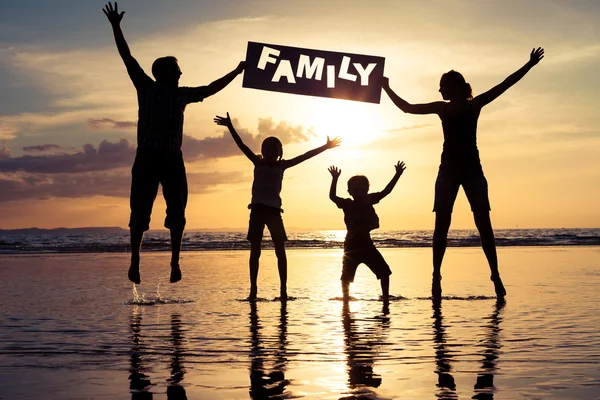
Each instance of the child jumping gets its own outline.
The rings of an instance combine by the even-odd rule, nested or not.
[[[215,116],[215,123],[228,128],[235,142],[240,149],[254,165],[254,178],[252,188],[252,198],[249,206],[251,210],[247,240],[251,242],[251,250],[249,263],[250,273],[250,288],[249,301],[257,298],[257,280],[264,227],[267,226],[273,240],[277,260],[280,279],[280,299],[284,302],[287,298],[287,261],[284,244],[287,238],[281,215],[282,211],[281,207],[282,203],[280,195],[284,171],[329,149],[339,146],[341,140],[337,137],[331,140],[327,137],[326,144],[289,160],[282,159],[283,150],[281,141],[275,137],[268,137],[261,143],[261,154],[257,155],[245,145],[233,126],[229,113],[226,117]]]
[[[338,179],[342,171],[334,166],[329,168],[332,178],[329,197],[336,205],[344,211],[344,219],[347,229],[347,233],[344,243],[344,251],[341,281],[344,302],[349,300],[349,287],[354,278],[358,266],[362,263],[366,264],[381,282],[382,298],[386,303],[389,299],[389,277],[392,272],[381,254],[374,245],[370,236],[370,231],[379,228],[379,219],[374,209],[373,205],[378,203],[391,192],[405,169],[405,162],[399,162],[395,165],[396,173],[383,191],[375,193],[369,193],[369,181],[365,176],[359,175],[351,177],[348,181],[348,191],[353,199],[341,198],[336,195]]]

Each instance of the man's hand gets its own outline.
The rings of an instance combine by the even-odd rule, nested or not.
[[[534,66],[538,64],[540,60],[544,57],[544,49],[540,47],[536,48],[538,49],[532,49],[530,56],[529,65]]]
[[[389,78],[388,78],[384,76],[382,79],[382,88],[384,89],[388,89],[389,87]]]
[[[398,161],[398,162],[395,166],[396,171],[396,175],[401,176],[404,171],[406,168],[404,162]]]
[[[108,2],[103,9],[104,14],[106,15],[109,21],[112,25],[119,25],[122,19],[125,12],[123,10],[120,14],[118,11],[118,5],[116,1],[114,4],[114,10],[111,2]]]
[[[340,178],[339,177],[341,173],[341,170],[334,166],[330,166],[328,169],[328,170],[331,174],[333,178],[334,179]]]
[[[340,146],[341,140],[339,137],[335,137],[334,139],[330,139],[328,135],[327,137],[326,148],[329,149]]]
[[[241,74],[247,67],[247,65],[246,61],[241,61],[236,68],[236,70],[237,74]]]
[[[229,128],[231,128],[233,127],[230,116],[229,115],[227,111],[227,117],[216,116],[214,119],[214,122],[218,125],[225,126]]]

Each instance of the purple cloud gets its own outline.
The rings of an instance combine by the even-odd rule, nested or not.
[[[108,128],[109,129],[132,129],[137,127],[137,122],[133,121],[120,121],[109,118],[93,119],[88,119],[88,124],[91,128],[96,129]]]

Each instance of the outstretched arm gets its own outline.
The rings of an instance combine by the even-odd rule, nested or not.
[[[208,85],[201,87],[203,91],[204,97],[208,97],[213,95],[217,93],[226,87],[230,83],[240,74],[245,70],[246,66],[246,62],[242,60],[235,69],[224,76],[214,81]]]
[[[383,199],[385,197],[390,194],[393,189],[406,168],[404,162],[399,161],[395,166],[396,171],[393,177],[386,187],[380,192],[379,200]]]
[[[254,163],[259,160],[259,156],[257,155],[249,148],[244,144],[241,138],[233,126],[231,119],[228,113],[226,117],[215,116],[214,121],[217,125],[226,126],[229,130],[235,142],[242,152],[246,155],[248,159]]]
[[[328,149],[330,149],[339,146],[342,140],[338,137],[333,138],[335,139],[330,139],[328,135],[326,144],[324,145],[309,151],[301,155],[289,160],[284,160],[284,168],[288,168],[292,167],[317,155]]]
[[[419,104],[411,104],[397,95],[389,86],[389,79],[384,76],[383,81],[382,88],[388,95],[394,104],[405,113],[418,114],[440,114],[445,103],[440,101],[431,103]]]
[[[337,205],[340,201],[344,200],[337,196],[336,191],[337,193],[337,184],[339,177],[341,173],[341,170],[334,166],[330,166],[328,170],[330,172],[332,176],[332,180],[330,188],[329,198]]]
[[[103,11],[111,24],[118,52],[122,59],[133,82],[137,86],[145,81],[152,80],[144,72],[137,61],[132,55],[123,34],[120,24],[125,12],[123,11],[119,14],[118,5],[115,1],[114,6],[109,2],[104,6]]]
[[[473,103],[479,106],[480,108],[490,103],[502,94],[508,89],[522,79],[525,75],[533,66],[537,65],[544,56],[544,50],[539,47],[537,49],[533,49],[530,54],[530,60],[521,68],[509,76],[501,83],[484,93],[477,96],[473,99]]]

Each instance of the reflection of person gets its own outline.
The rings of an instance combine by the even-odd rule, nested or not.
[[[521,68],[506,78],[503,82],[484,93],[473,98],[471,88],[462,75],[455,71],[449,71],[442,76],[439,90],[444,100],[425,104],[411,104],[401,98],[391,89],[387,77],[383,81],[383,88],[397,107],[406,113],[417,114],[437,114],[441,119],[444,137],[444,144],[438,176],[436,180],[434,210],[436,214],[435,228],[433,238],[433,268],[432,297],[441,299],[441,265],[446,248],[447,236],[450,225],[453,205],[461,184],[470,203],[476,225],[481,237],[482,246],[491,270],[491,279],[494,283],[496,295],[500,298],[505,296],[506,292],[499,274],[494,236],[489,213],[488,185],[481,166],[476,141],[477,122],[482,108],[494,100],[516,83],[534,66],[544,57],[544,49],[538,48],[531,51],[529,61]]]
[[[342,320],[344,332],[345,344],[345,350],[347,358],[348,384],[349,389],[352,390],[359,388],[364,389],[369,387],[376,388],[381,385],[382,379],[380,375],[374,373],[373,368],[375,361],[375,352],[374,347],[382,343],[381,336],[383,330],[389,328],[390,320],[388,316],[389,311],[385,303],[382,316],[375,318],[380,325],[375,329],[371,328],[362,332],[356,327],[360,321],[356,319],[350,309],[350,302],[344,301],[342,309]]]
[[[267,353],[262,343],[272,342],[267,338],[260,337],[262,328],[257,311],[257,304],[251,301],[250,308],[251,361],[250,372],[250,395],[252,399],[256,399],[277,398],[281,399],[288,398],[293,398],[292,394],[286,391],[286,386],[291,382],[285,378],[287,359],[287,302],[281,302],[280,318],[277,349],[274,351],[275,357],[272,370],[267,375],[265,364]]]
[[[380,253],[374,245],[370,235],[371,230],[379,228],[379,219],[374,209],[373,205],[378,203],[391,192],[405,169],[404,162],[399,162],[395,165],[396,173],[388,184],[381,192],[369,193],[369,181],[365,176],[359,175],[351,177],[348,181],[348,191],[352,198],[341,198],[336,195],[337,184],[341,171],[333,165],[329,168],[332,178],[329,197],[336,205],[344,211],[344,220],[347,228],[347,232],[344,243],[344,251],[341,281],[344,301],[349,299],[349,283],[353,282],[357,267],[362,263],[367,265],[380,281],[382,290],[382,299],[387,302],[389,298],[389,277],[392,272]]]
[[[476,383],[474,384],[475,394],[472,398],[489,400],[493,399],[494,377],[499,351],[501,347],[499,336],[501,329],[499,325],[502,320],[501,313],[505,304],[504,300],[499,300],[495,303],[493,311],[488,318],[490,322],[485,326],[486,330],[485,340],[483,342],[484,352],[483,350],[482,372],[477,375]],[[433,302],[434,336],[436,368],[436,372],[438,375],[438,384],[439,392],[436,397],[444,400],[457,399],[455,378],[451,375],[453,358],[452,353],[446,346],[446,327],[444,326],[441,305],[439,302]]]
[[[235,142],[240,149],[254,165],[254,178],[252,187],[251,212],[247,239],[251,242],[251,249],[249,265],[250,269],[250,290],[249,299],[255,299],[257,295],[257,280],[262,239],[265,225],[267,226],[272,237],[278,262],[278,267],[280,278],[280,298],[283,300],[287,299],[287,261],[284,244],[287,238],[281,215],[282,211],[281,207],[282,203],[280,195],[285,170],[301,163],[329,149],[339,146],[341,140],[337,137],[330,141],[328,136],[326,144],[289,160],[282,159],[283,150],[281,141],[275,137],[268,137],[261,144],[261,155],[257,155],[245,145],[233,125],[228,113],[226,117],[215,117],[214,121],[219,125],[226,126],[229,130]]]
[[[171,342],[173,347],[170,366],[171,368],[171,376],[168,380],[167,393],[168,400],[187,400],[185,389],[180,383],[183,381],[186,370],[183,366],[183,345],[185,341],[183,333],[181,318],[180,314],[172,314],[171,319]]]
[[[139,109],[138,116],[137,140],[138,144],[136,157],[132,171],[130,228],[132,257],[128,277],[133,283],[140,283],[140,250],[144,232],[149,229],[150,218],[153,205],[160,183],[167,206],[165,227],[170,230],[172,251],[170,282],[178,282],[181,278],[179,256],[185,223],[185,214],[188,192],[185,168],[181,152],[184,111],[188,103],[200,102],[222,90],[239,74],[243,72],[246,63],[241,62],[235,70],[206,86],[194,87],[179,87],[181,72],[176,58],[171,56],[159,58],[152,64],[152,73],[157,81],[151,79],[143,70],[131,53],[120,26],[124,12],[119,13],[116,2],[114,8],[109,1],[103,10],[112,26],[117,49],[127,69],[129,75],[137,91]]]
[[[153,398],[153,394],[149,390],[152,384],[148,375],[144,373],[147,369],[143,362],[143,355],[148,351],[146,346],[143,343],[143,336],[141,332],[142,315],[137,306],[134,307],[130,323],[132,344],[130,360],[130,388],[132,400],[148,400]],[[185,388],[181,385],[186,371],[183,365],[183,346],[185,342],[185,338],[183,334],[184,330],[182,326],[181,318],[179,314],[172,314],[171,319],[171,339],[172,349],[170,366],[171,372],[171,376],[167,381],[167,400],[187,400]]]
[[[149,400],[153,398],[152,394],[149,390],[151,383],[150,378],[144,372],[147,370],[143,362],[143,355],[146,349],[143,343],[143,337],[141,333],[141,329],[142,315],[137,305],[135,306],[130,320],[131,338],[132,344],[130,358],[130,373],[129,377],[130,381],[130,390],[132,400]]]

